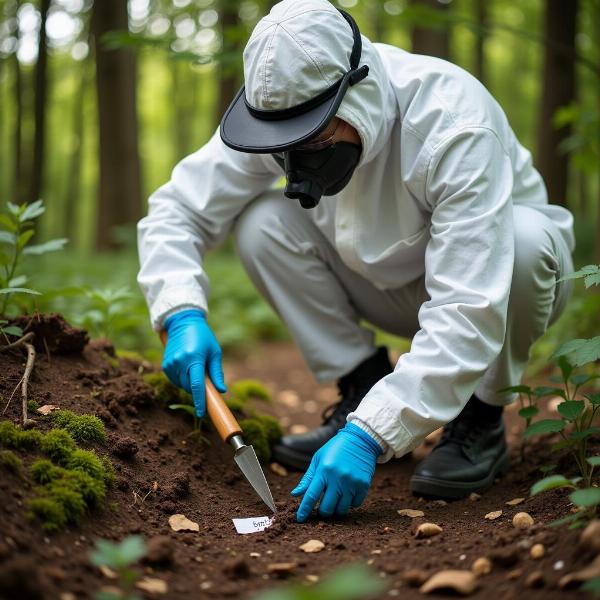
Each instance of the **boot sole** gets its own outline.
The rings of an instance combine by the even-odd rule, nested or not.
[[[491,487],[497,477],[505,474],[509,469],[511,465],[510,455],[508,447],[494,464],[488,475],[484,478],[478,481],[460,482],[462,481],[451,481],[415,475],[410,479],[410,490],[415,495],[431,498],[438,498],[454,500],[466,497],[471,493],[483,491]]]
[[[281,445],[277,445],[273,447],[272,454],[274,460],[286,467],[301,471],[306,471],[313,456],[308,456],[305,454],[291,449]]]

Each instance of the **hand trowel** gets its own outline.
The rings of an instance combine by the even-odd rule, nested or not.
[[[257,458],[254,448],[250,445],[246,445],[243,440],[241,428],[231,411],[225,403],[222,397],[207,376],[205,382],[206,404],[208,414],[222,440],[232,446],[235,452],[234,459],[243,474],[260,497],[271,510],[276,513],[274,501],[263,471]],[[167,337],[164,329],[160,335],[163,345],[166,345]]]

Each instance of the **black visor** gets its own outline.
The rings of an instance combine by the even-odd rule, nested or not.
[[[352,28],[354,40],[350,61],[350,69],[335,83],[319,95],[293,107],[279,110],[262,110],[254,108],[247,103],[244,85],[239,91],[223,117],[220,127],[220,134],[224,143],[235,150],[251,153],[270,153],[287,151],[308,141],[323,131],[335,116],[349,86],[356,84],[367,76],[369,68],[366,64],[358,68],[362,51],[362,44],[359,29],[352,17],[343,10],[338,9]]]

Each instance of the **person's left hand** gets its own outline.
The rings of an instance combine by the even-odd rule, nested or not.
[[[354,424],[349,423],[318,450],[313,457],[308,469],[297,486],[290,492],[294,496],[303,496],[297,515],[297,521],[301,523],[306,521],[319,499],[323,496],[319,506],[319,515],[327,517],[334,515],[345,515],[351,507],[358,507],[364,500],[368,492],[375,469],[377,457],[382,453],[381,447],[370,435]]]

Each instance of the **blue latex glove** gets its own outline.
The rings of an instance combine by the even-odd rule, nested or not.
[[[167,341],[164,353],[162,367],[169,380],[175,385],[191,393],[197,416],[202,418],[206,412],[205,389],[205,371],[207,371],[212,382],[219,391],[225,393],[226,389],[221,362],[222,351],[215,337],[206,320],[205,313],[199,309],[190,309],[176,313],[165,320],[164,325],[167,332]]]
[[[315,453],[308,469],[295,489],[290,493],[294,496],[304,495],[297,513],[297,521],[301,523],[306,521],[316,504],[323,495],[319,505],[319,514],[328,517],[334,515],[346,515],[350,507],[358,507],[365,500],[375,469],[377,457],[382,453],[381,447],[371,436],[354,424],[349,423]]]

